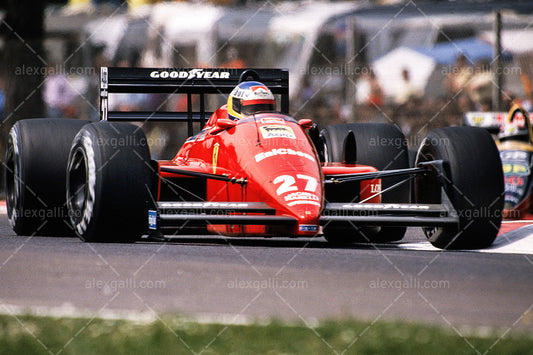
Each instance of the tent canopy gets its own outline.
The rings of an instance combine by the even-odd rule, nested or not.
[[[413,49],[434,59],[437,63],[447,65],[452,65],[458,56],[463,55],[466,57],[467,61],[473,64],[480,60],[485,60],[492,61],[493,55],[493,46],[485,41],[484,41],[474,37],[466,39],[436,44],[432,47],[414,47]],[[504,60],[509,60],[511,57],[509,53],[503,52]]]
[[[487,60],[491,63],[493,56],[493,50],[490,44],[477,38],[470,38],[468,39],[460,40],[437,44],[430,47],[400,47],[395,49],[373,62],[373,68],[386,96],[393,97],[402,89],[402,71],[406,68],[409,72],[412,85],[423,92],[428,95],[440,95],[440,85],[430,85],[429,81],[441,80],[445,77],[443,73],[437,73],[442,66],[451,66],[459,55],[464,55],[471,66],[480,60]],[[504,53],[504,59],[510,59],[511,55],[508,53]],[[428,92],[430,86],[434,92]]]
[[[529,53],[533,52],[533,30],[503,30],[501,40],[503,48],[508,51],[514,54],[522,54]],[[495,43],[495,36],[493,32],[484,32],[480,37],[492,44]]]

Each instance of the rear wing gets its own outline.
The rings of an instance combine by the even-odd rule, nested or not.
[[[484,128],[492,134],[496,134],[503,130],[506,124],[510,119],[509,114],[519,127],[525,127],[525,117],[528,116],[527,111],[516,105],[514,105],[509,112],[467,112],[464,117],[464,125]],[[530,121],[533,120],[533,116],[529,115]]]
[[[200,122],[202,127],[213,112],[206,112],[205,105],[205,94],[229,94],[239,82],[251,79],[259,81],[266,85],[274,94],[281,96],[280,105],[281,113],[289,114],[289,75],[287,69],[259,69],[189,68],[139,68],[101,67],[100,102],[101,120],[116,121],[144,121],[148,120],[163,121],[188,121],[189,135],[193,135],[192,122]],[[169,94],[187,94],[187,112],[154,111],[109,111],[108,100],[110,93],[135,93],[140,94],[158,93]],[[199,111],[193,111],[193,95],[199,95]]]
[[[465,125],[469,126],[478,127],[484,128],[494,135],[500,132],[501,127],[505,124],[508,114],[507,112],[467,112],[464,117],[464,121]]]

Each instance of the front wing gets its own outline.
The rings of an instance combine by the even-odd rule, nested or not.
[[[199,202],[195,201],[185,202],[158,202],[155,209],[149,210],[149,230],[156,230],[167,227],[180,227],[185,223],[189,226],[211,224],[251,225],[292,225],[298,222],[294,217],[275,214],[275,210],[265,203],[257,202]],[[395,203],[327,203],[320,218],[321,226],[330,222],[349,222],[355,225],[419,226],[427,227],[455,225],[459,224],[459,218],[455,210],[448,204],[417,204]]]

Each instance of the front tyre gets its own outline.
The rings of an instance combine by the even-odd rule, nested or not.
[[[497,147],[489,133],[483,129],[474,127],[446,127],[430,131],[420,146],[416,159],[416,164],[428,161],[443,160],[443,176],[437,178],[443,182],[446,194],[459,217],[459,225],[452,227],[424,228],[424,232],[431,243],[438,248],[447,249],[480,249],[490,246],[496,237],[501,224],[504,199],[504,183],[502,165]],[[435,177],[428,176],[416,178],[415,189],[417,203],[442,203],[441,184],[435,181]]]
[[[131,124],[103,121],[85,126],[75,137],[71,147],[67,171],[67,206],[71,223],[77,235],[83,240],[89,242],[132,242],[138,239],[147,228],[147,206],[149,199],[149,190],[151,185],[150,154],[145,135],[139,127]]]

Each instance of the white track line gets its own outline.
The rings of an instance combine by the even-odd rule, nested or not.
[[[532,224],[519,228],[499,236],[496,239],[491,247],[485,249],[473,250],[468,250],[468,252],[494,253],[515,254],[520,254],[533,255],[533,220]],[[408,243],[402,243],[397,245],[398,248],[410,250],[425,251],[442,251],[428,243],[430,242],[425,241],[424,242]],[[529,221],[507,221],[503,223],[528,223]]]
[[[150,324],[161,320],[159,315],[151,311],[142,312],[129,310],[114,310],[108,309],[96,311],[88,309],[78,308],[68,303],[56,307],[40,306],[22,306],[5,303],[0,299],[0,315],[6,315],[16,317],[27,315],[42,317],[65,318],[94,318],[110,320],[125,320],[140,324]],[[221,314],[199,313],[191,316],[177,316],[181,321],[189,323],[214,324],[231,325],[244,325],[259,324],[265,320],[251,318],[245,315],[237,314]]]

